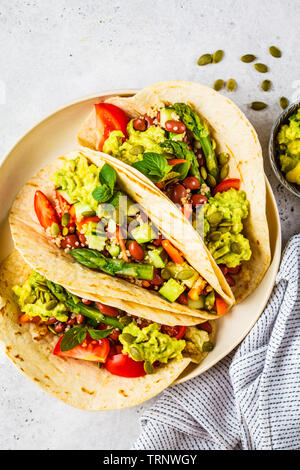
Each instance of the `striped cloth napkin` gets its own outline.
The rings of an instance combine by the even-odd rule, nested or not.
[[[300,449],[300,233],[291,239],[286,247],[274,289],[266,309],[243,342],[230,354],[212,368],[200,376],[185,383],[167,389],[153,407],[147,411],[141,419],[142,432],[133,448],[150,450],[195,450],[199,449],[216,450],[242,449],[247,450],[291,450]]]

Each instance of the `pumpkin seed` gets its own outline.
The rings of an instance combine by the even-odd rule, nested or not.
[[[280,105],[282,109],[286,109],[288,107],[289,103],[288,99],[285,97],[281,97],[280,100]]]
[[[225,84],[223,79],[217,79],[214,83],[213,88],[215,89],[213,90],[220,91],[222,88],[223,90],[224,84]]]
[[[217,63],[221,61],[222,60],[224,55],[224,51],[222,50],[218,50],[213,54],[212,61],[213,63]]]
[[[120,323],[124,326],[126,326],[130,323],[131,323],[132,320],[131,317],[126,316],[125,314],[124,316],[119,319]]]
[[[228,80],[226,84],[226,89],[231,92],[235,91],[237,86],[236,83],[236,81],[232,78]]]
[[[128,333],[122,333],[122,337],[126,342],[130,344],[134,342],[136,339],[136,337]]]
[[[207,176],[207,172],[204,166],[203,165],[200,169],[200,172],[203,179],[206,180]]]
[[[229,172],[229,166],[230,165],[226,164],[221,168],[220,173],[220,179],[223,180],[226,178]]]
[[[255,101],[257,102],[253,102],[250,104],[250,108],[254,110],[259,111],[265,109],[267,106],[267,104],[263,102]]]
[[[197,62],[197,63],[199,66],[203,66],[211,63],[213,59],[211,54],[207,54],[209,53],[205,54],[202,54],[204,55],[200,56]]]
[[[223,152],[218,155],[219,164],[222,166],[226,164],[228,162],[229,158],[229,154],[224,152]]]
[[[69,231],[67,227],[64,227],[62,230],[62,235],[65,236],[67,235]]]
[[[66,213],[63,214],[61,221],[61,223],[63,227],[67,226],[70,222],[70,214],[66,212]]]
[[[211,352],[214,347],[213,343],[209,341],[205,342],[204,342],[202,347],[202,351],[207,352]]]
[[[171,275],[169,271],[167,271],[169,270],[165,268],[163,269],[162,269],[161,273],[161,277],[165,280],[166,280],[170,279]]]
[[[267,68],[269,67],[262,63],[256,63],[255,65],[254,63],[254,67],[258,72],[263,73],[269,72],[268,71],[269,69]]]
[[[53,237],[57,237],[59,234],[59,225],[57,223],[53,222],[50,229],[51,234]]]
[[[83,212],[80,214],[84,217],[91,217],[95,216],[95,211],[91,210],[88,210]]]
[[[262,90],[266,92],[270,90],[272,84],[270,80],[264,80],[261,85]]]
[[[194,276],[194,271],[193,271],[189,269],[184,269],[178,273],[176,277],[176,279],[181,280],[185,280],[189,279]]]
[[[143,145],[135,145],[131,148],[130,153],[133,155],[138,155],[144,153],[144,149],[145,150]]]
[[[208,174],[207,177],[207,182],[210,187],[215,187],[217,183],[215,178],[210,174]]]
[[[241,254],[241,250],[242,251],[240,246],[239,243],[235,242],[234,241],[231,245],[231,251],[236,254]]]
[[[247,54],[241,57],[241,61],[245,63],[249,63],[253,62],[256,58],[257,57],[251,54]]]
[[[210,241],[217,241],[219,240],[221,236],[221,232],[219,231],[213,231],[215,232],[211,232],[208,237]]]
[[[218,211],[216,211],[207,216],[207,218],[210,224],[215,226],[219,224],[222,220],[223,216],[222,212]]]
[[[144,365],[144,369],[147,374],[151,374],[154,373],[154,368],[150,361],[145,361]]]
[[[143,359],[143,358],[140,351],[139,350],[139,349],[133,346],[131,346],[130,349],[130,354],[132,358],[136,361],[142,361]]]
[[[54,300],[49,301],[46,305],[46,307],[45,305],[47,311],[52,310],[56,307],[58,303],[57,301],[53,299]]]
[[[280,58],[282,55],[281,51],[275,46],[271,46],[269,49],[270,54],[274,57],[276,58]]]

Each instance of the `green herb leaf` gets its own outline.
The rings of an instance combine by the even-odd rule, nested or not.
[[[100,330],[88,329],[88,332],[92,339],[94,339],[94,340],[106,338],[108,336],[113,332],[113,328],[111,328],[104,330]]]
[[[111,197],[112,193],[110,188],[105,184],[103,184],[103,185],[96,188],[92,193],[93,198],[98,202],[107,202]]]
[[[166,140],[159,145],[165,149],[177,158],[180,159],[185,159],[188,163],[191,170],[192,175],[197,177],[201,180],[199,169],[198,161],[193,151],[189,149],[189,146],[183,142],[170,140]],[[185,163],[173,166],[172,171],[179,172],[183,174],[186,169],[186,166],[179,167],[179,165],[187,165]],[[187,176],[185,176],[180,179],[183,179]]]
[[[82,343],[86,337],[87,329],[84,327],[80,326],[76,326],[67,331],[64,335],[62,339],[60,347],[61,347],[61,351],[67,351],[74,348],[75,347]]]
[[[102,185],[107,185],[109,189],[110,187],[111,194],[113,194],[114,187],[116,183],[116,179],[117,177],[116,172],[113,167],[112,168],[109,164],[105,163],[101,170],[99,174],[99,179]]]
[[[143,154],[143,160],[134,163],[132,166],[141,172],[154,182],[162,181],[170,170],[171,169],[166,158],[160,154],[155,153],[151,152],[147,152]]]

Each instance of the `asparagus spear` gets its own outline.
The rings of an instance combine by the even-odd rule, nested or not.
[[[76,261],[85,266],[92,269],[97,269],[112,275],[119,274],[146,280],[152,280],[154,275],[154,267],[150,265],[145,264],[129,263],[124,262],[123,260],[106,258],[105,256],[98,251],[86,248],[79,248],[77,249],[73,249],[70,253],[75,259]]]
[[[205,156],[208,173],[212,175],[215,179],[217,183],[219,179],[219,172],[217,159],[213,148],[208,129],[201,122],[199,117],[189,106],[184,103],[175,103],[174,108],[176,112],[180,117],[180,118],[186,126],[192,132],[195,139],[200,142]]]

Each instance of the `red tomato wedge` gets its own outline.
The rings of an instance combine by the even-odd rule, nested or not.
[[[100,218],[96,216],[92,216],[94,217],[84,217],[79,221],[76,220],[76,224],[79,231],[81,231],[83,226],[84,225],[89,223],[90,222],[94,222],[98,223],[100,220]]]
[[[109,306],[100,302],[97,302],[97,307],[99,308],[100,312],[104,314],[112,317],[116,317],[119,315],[119,311],[118,309],[111,306]]]
[[[126,354],[116,354],[108,357],[104,367],[108,370],[111,374],[123,377],[131,378],[138,377],[146,375],[144,368],[144,361],[135,361]]]
[[[110,344],[108,338],[93,340],[88,334],[84,341],[79,345],[67,351],[61,351],[61,342],[63,337],[60,338],[54,349],[53,354],[63,357],[67,357],[84,360],[105,363],[110,350]]]
[[[108,103],[99,103],[94,105],[96,114],[96,127],[98,136],[97,140],[96,149],[98,150],[102,150],[104,142],[109,136],[112,131],[118,130],[122,131],[126,138],[127,134],[126,128],[129,120],[123,110],[116,106],[112,104]]]
[[[34,206],[35,212],[41,226],[45,229],[50,228],[53,223],[59,224],[59,219],[57,213],[49,200],[45,194],[41,191],[37,190],[34,197]]]
[[[239,190],[240,188],[241,180],[236,178],[231,178],[233,179],[228,179],[223,181],[216,186],[213,190],[212,194],[214,195],[219,192],[224,192],[232,188]]]

